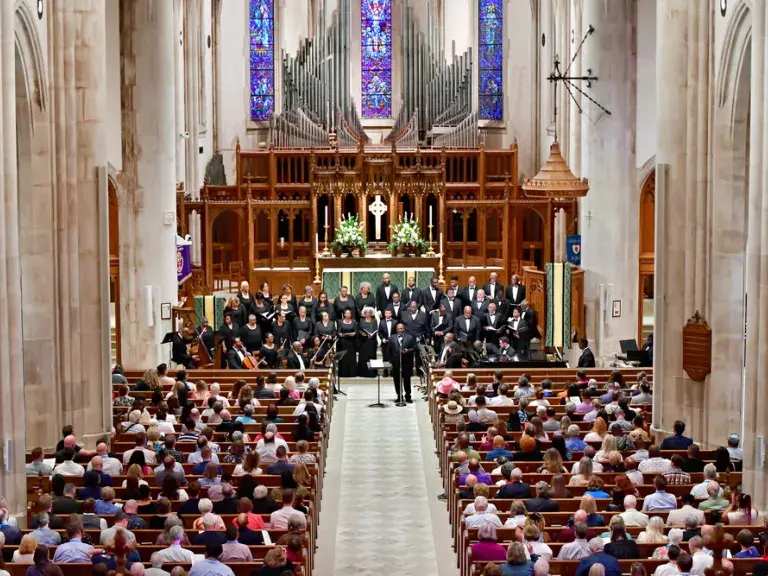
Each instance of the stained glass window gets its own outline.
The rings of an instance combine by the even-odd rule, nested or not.
[[[479,74],[479,118],[485,120],[503,120],[503,13],[502,0],[479,0],[479,55],[480,59]]]
[[[392,4],[391,0],[361,0],[361,47],[362,52],[361,65],[362,80],[361,84],[362,114],[364,118],[390,118],[392,114],[392,78],[391,69],[392,59],[391,42],[392,38],[391,23]]]
[[[261,121],[268,120],[270,115],[274,111],[275,95],[274,60],[274,0],[250,0],[249,26],[250,46],[250,112],[252,121]]]

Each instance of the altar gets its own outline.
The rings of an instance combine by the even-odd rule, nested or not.
[[[321,257],[317,259],[319,268],[321,272],[319,276],[322,283],[322,290],[326,291],[330,299],[334,299],[342,286],[347,286],[353,295],[359,292],[360,283],[366,281],[370,283],[374,289],[381,283],[383,274],[388,272],[391,276],[391,282],[402,290],[407,284],[408,277],[415,277],[416,285],[421,288],[427,288],[432,277],[439,277],[440,256],[402,257],[395,257],[382,253],[380,254],[369,254],[363,257]]]

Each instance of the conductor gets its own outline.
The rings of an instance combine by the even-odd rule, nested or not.
[[[415,343],[414,338],[410,335],[405,333],[405,328],[402,323],[398,323],[396,330],[396,337],[389,339],[389,356],[392,367],[392,374],[396,391],[398,405],[402,403],[401,382],[405,393],[405,403],[412,403],[410,382],[413,370],[413,354]]]

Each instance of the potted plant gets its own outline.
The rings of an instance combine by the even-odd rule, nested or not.
[[[347,218],[342,217],[340,224],[335,230],[334,239],[330,245],[331,249],[337,257],[344,253],[351,257],[356,248],[362,257],[367,249],[367,243],[364,236],[362,223],[358,221],[356,216],[349,214]]]
[[[414,254],[419,257],[427,248],[427,243],[422,239],[418,221],[411,216],[410,220],[407,214],[404,220],[402,218],[398,224],[389,225],[392,230],[391,240],[388,246],[388,250],[393,257],[400,253],[406,255]]]

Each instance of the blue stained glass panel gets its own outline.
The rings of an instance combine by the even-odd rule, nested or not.
[[[479,18],[478,45],[480,57],[479,84],[479,118],[483,120],[503,120],[503,32],[504,28],[502,0],[479,0]]]
[[[249,9],[250,82],[250,112],[252,121],[261,121],[268,120],[270,115],[274,110],[275,99],[274,58],[274,0],[250,0]]]
[[[362,72],[361,85],[362,114],[363,118],[389,118],[392,114],[391,98],[392,86],[391,72],[392,58],[391,46],[392,42],[391,17],[392,11],[392,0],[361,0],[361,68]]]

